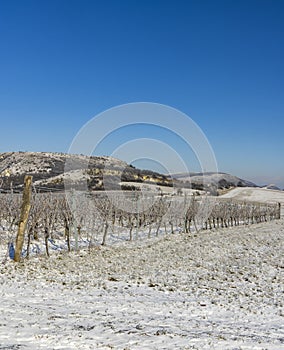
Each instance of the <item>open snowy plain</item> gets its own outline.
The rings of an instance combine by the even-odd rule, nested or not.
[[[121,350],[156,349],[252,349],[259,350],[263,349],[280,350],[284,347],[284,223],[283,219],[252,225],[207,231],[202,231],[197,234],[169,234],[156,238],[125,242],[112,246],[93,247],[90,251],[83,249],[78,252],[52,254],[50,258],[43,257],[33,257],[18,264],[9,259],[0,267],[0,349],[117,349]]]

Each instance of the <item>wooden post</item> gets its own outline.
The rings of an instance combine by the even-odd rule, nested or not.
[[[24,236],[27,223],[31,206],[31,194],[32,180],[32,176],[25,176],[24,183],[23,199],[20,218],[18,227],[18,231],[16,240],[16,244],[14,260],[15,262],[19,262],[20,261],[22,249],[24,241]]]

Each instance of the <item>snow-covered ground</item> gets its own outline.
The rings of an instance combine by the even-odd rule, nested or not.
[[[169,187],[171,186],[163,186],[155,184],[144,183],[134,182],[124,182],[126,181],[118,183],[121,187],[123,185],[130,186],[134,186],[139,189],[146,192],[146,194],[148,190],[150,193],[154,193],[158,191],[162,192],[164,194],[170,194],[172,195],[177,193],[179,189],[177,186]],[[205,194],[205,191],[192,189],[190,188],[182,188],[181,191],[184,195],[185,194],[189,195],[196,194],[200,195]]]
[[[281,203],[282,215],[283,217],[284,213],[284,191],[265,189],[267,188],[257,188],[243,187],[234,188],[234,189],[219,197],[226,198],[231,198],[239,200],[263,202],[272,203],[277,203],[277,202]]]
[[[175,234],[164,235],[157,239],[136,240],[109,247],[94,247],[91,251],[83,250],[77,252],[52,254],[50,258],[34,257],[19,264],[9,260],[0,266],[0,349],[117,349],[121,350],[160,349],[264,349],[279,350],[284,348],[284,219],[248,226],[242,226],[211,231],[202,231],[195,235]]]

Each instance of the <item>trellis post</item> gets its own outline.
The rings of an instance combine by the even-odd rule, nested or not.
[[[23,199],[21,210],[20,218],[18,226],[18,231],[16,239],[16,243],[14,259],[15,263],[20,261],[22,249],[24,241],[24,236],[27,223],[31,206],[31,194],[32,180],[32,176],[25,176],[24,182]]]

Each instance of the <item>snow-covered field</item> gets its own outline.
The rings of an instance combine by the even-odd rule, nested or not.
[[[271,203],[279,202],[284,203],[284,191],[265,189],[267,188],[260,188],[242,187],[239,187],[235,188],[220,197],[227,198],[233,198],[239,200],[253,201],[266,202],[273,202]]]
[[[219,197],[226,198],[230,198],[238,200],[253,201],[259,202],[276,203],[278,202],[281,203],[281,214],[283,217],[284,213],[284,191],[265,189],[267,188],[257,188],[243,187],[234,188],[234,189]]]
[[[121,350],[156,349],[268,349],[279,350],[284,348],[284,219],[248,226],[242,226],[212,231],[202,231],[195,235],[171,234],[155,239],[126,242],[110,247],[94,247],[91,251],[83,250],[76,252],[52,254],[49,259],[43,256],[35,257],[16,265],[11,259],[0,267],[0,349],[117,349]]]

